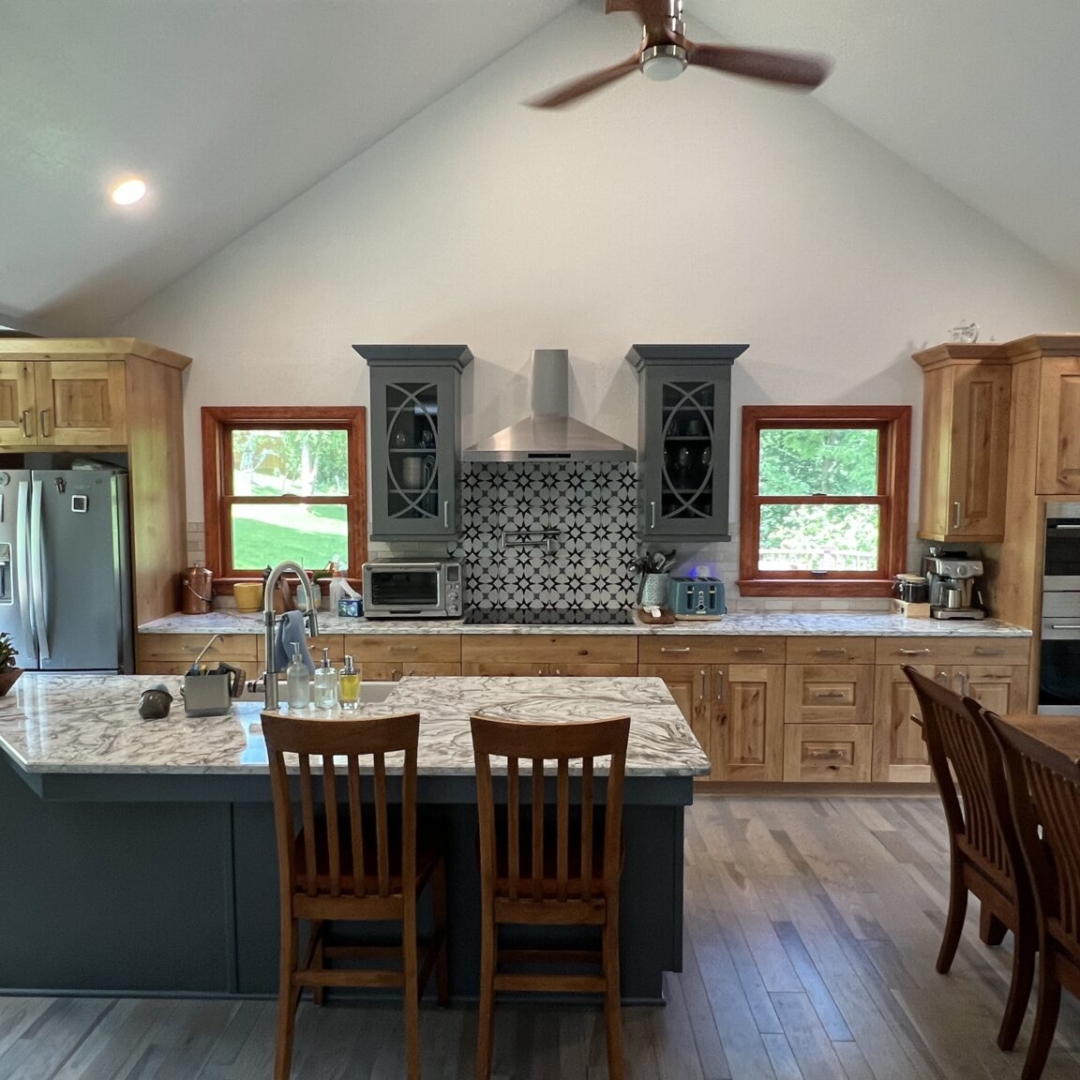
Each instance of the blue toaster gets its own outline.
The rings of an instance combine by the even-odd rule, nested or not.
[[[722,579],[709,577],[672,577],[669,582],[669,607],[676,617],[687,618],[718,618],[726,612],[724,586]]]

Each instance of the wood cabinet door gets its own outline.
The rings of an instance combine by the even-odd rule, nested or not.
[[[752,665],[732,664],[712,667],[710,685],[712,697],[710,751],[712,766],[711,780],[780,781],[783,777],[783,701],[784,667],[772,664]]]
[[[36,443],[38,418],[34,406],[34,388],[33,365],[23,361],[1,361],[0,366],[0,448],[21,450]]]
[[[1080,494],[1080,357],[1043,357],[1040,382],[1037,476],[1037,494]]]
[[[127,440],[125,363],[121,360],[54,361],[35,364],[35,391],[39,441],[45,446],[71,446],[124,447]]]
[[[919,715],[918,703],[910,683],[899,665],[879,665],[876,669],[872,778],[874,782],[929,782],[932,778],[921,727],[911,718]],[[930,665],[917,665],[914,669],[930,678],[939,677],[941,669]]]
[[[706,754],[711,756],[710,745],[711,711],[709,707],[709,687],[711,672],[709,668],[691,664],[645,664],[638,667],[638,674],[643,677],[657,677],[664,681]]]
[[[1002,539],[1004,533],[1011,387],[1011,368],[998,364],[959,364],[924,373],[924,404],[919,536],[939,540],[967,540],[988,542]]]
[[[1026,711],[1029,685],[1028,668],[1008,665],[979,664],[954,665],[937,673],[938,677],[958,693],[972,697],[985,707],[999,714]]]

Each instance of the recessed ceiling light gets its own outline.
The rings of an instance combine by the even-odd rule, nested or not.
[[[145,182],[139,178],[131,178],[122,182],[112,189],[111,196],[113,202],[119,205],[130,205],[142,199],[146,193],[147,188]]]

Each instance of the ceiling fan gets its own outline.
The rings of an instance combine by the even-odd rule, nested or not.
[[[534,107],[553,108],[569,104],[638,69],[655,81],[676,78],[689,64],[776,83],[807,91],[816,88],[828,75],[832,63],[827,58],[811,54],[763,50],[724,45],[694,43],[685,36],[682,18],[682,0],[606,0],[605,14],[624,11],[636,13],[643,25],[641,44],[634,55],[619,63],[572,80],[527,102]]]

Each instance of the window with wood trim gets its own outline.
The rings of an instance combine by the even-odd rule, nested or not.
[[[348,565],[350,576],[357,577],[367,556],[366,411],[363,407],[225,407],[202,408],[203,475],[207,563],[220,583],[228,585],[231,579],[259,577],[266,567],[291,558],[309,571],[322,571],[334,556]]]
[[[743,413],[739,592],[747,596],[883,596],[891,594],[894,575],[905,568],[911,413],[910,406],[744,406]]]

